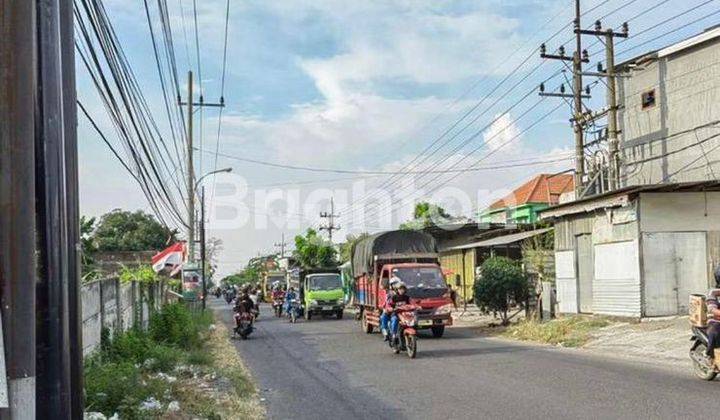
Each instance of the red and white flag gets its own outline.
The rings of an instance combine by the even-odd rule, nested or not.
[[[186,262],[187,253],[186,250],[185,242],[178,242],[160,252],[152,257],[152,267],[156,273],[166,270],[172,272]]]

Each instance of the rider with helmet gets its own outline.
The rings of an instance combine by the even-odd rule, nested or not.
[[[400,283],[402,283],[401,279],[397,276],[397,270],[393,270],[392,275],[389,281],[389,287],[385,305],[379,320],[380,324],[381,331],[385,341],[389,340],[389,336],[388,326],[390,319],[391,311],[386,308],[387,304],[391,297],[395,294],[396,286]]]
[[[407,292],[407,286],[401,281],[396,284],[396,292],[388,299],[385,308],[385,312],[391,313],[390,326],[390,336],[393,337],[397,334],[398,329],[399,319],[395,310],[402,305],[410,304],[410,298]]]

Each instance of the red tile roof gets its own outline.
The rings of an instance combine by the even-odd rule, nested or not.
[[[573,175],[569,174],[561,174],[557,175],[545,174],[540,174],[516,189],[505,197],[493,203],[489,207],[490,210],[494,210],[509,207],[515,207],[531,203],[544,203],[552,205],[558,204],[560,195],[563,193],[572,191],[574,187]]]

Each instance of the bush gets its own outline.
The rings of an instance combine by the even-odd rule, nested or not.
[[[475,281],[474,290],[474,301],[480,309],[487,312],[495,312],[500,314],[503,326],[509,323],[508,311],[512,302],[521,303],[527,300],[529,292],[529,283],[519,263],[505,257],[491,257],[482,264],[482,275]]]
[[[86,411],[100,411],[109,417],[117,412],[123,418],[136,418],[140,417],[139,407],[142,402],[151,397],[158,399],[162,398],[167,388],[166,384],[158,380],[144,377],[139,367],[130,361],[116,362],[109,362],[102,361],[98,358],[92,358],[85,366]]]
[[[579,347],[585,344],[591,337],[593,331],[611,325],[609,320],[602,318],[578,316],[570,316],[541,323],[534,320],[526,320],[519,323],[508,328],[504,335],[521,340],[538,342],[556,345],[561,345],[565,347]]]

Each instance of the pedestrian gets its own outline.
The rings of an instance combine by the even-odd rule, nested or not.
[[[457,293],[453,288],[451,284],[448,284],[448,294],[452,301],[452,303],[455,309],[457,309]]]

